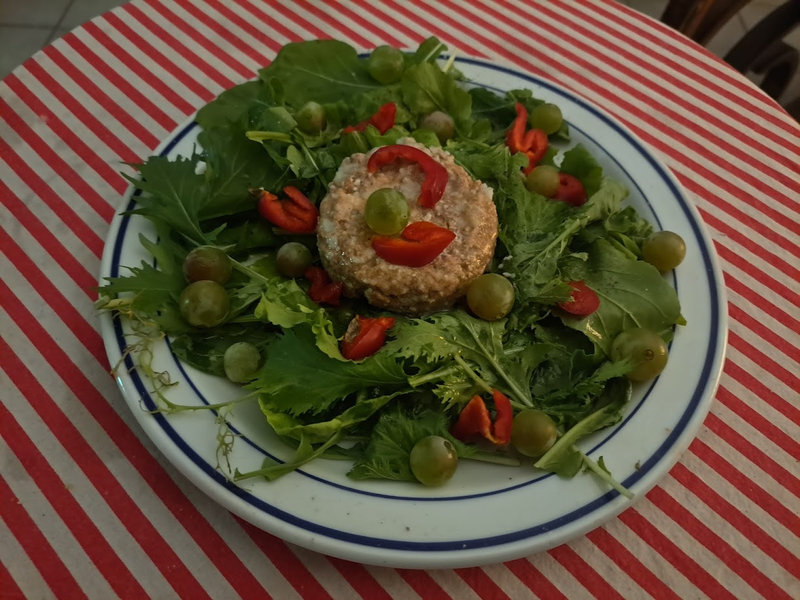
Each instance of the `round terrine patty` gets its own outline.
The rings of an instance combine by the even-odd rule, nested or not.
[[[471,176],[442,148],[427,148],[414,142],[403,141],[428,153],[447,170],[448,180],[443,196],[433,208],[423,208],[416,202],[425,176],[418,165],[401,161],[385,166],[372,174],[367,171],[368,154],[355,154],[344,160],[319,207],[320,215],[317,232],[319,252],[323,266],[333,280],[342,282],[346,296],[362,297],[374,306],[409,315],[420,315],[448,308],[464,294],[469,283],[486,269],[494,253],[498,224],[491,188]],[[364,215],[365,204],[371,193],[382,188],[392,188],[401,191],[409,205],[409,222],[428,221],[453,231],[457,236],[444,251],[430,263],[420,268],[392,264],[378,256],[372,247],[371,240],[377,234],[367,226]]]

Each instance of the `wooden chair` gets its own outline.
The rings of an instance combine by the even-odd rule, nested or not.
[[[703,45],[707,44],[714,35],[743,7],[748,4],[751,0],[669,0],[661,17],[663,22]]]
[[[729,64],[742,73],[754,73],[761,78],[760,88],[777,100],[787,91],[788,84],[792,80],[800,65],[800,54],[797,49],[785,43],[783,39],[791,30],[800,25],[800,0],[787,0],[759,22],[736,43],[723,58]],[[703,45],[707,44],[716,33],[751,0],[670,0],[661,17],[662,21]],[[795,90],[790,90],[796,96],[783,102],[784,108],[800,121],[800,99]]]

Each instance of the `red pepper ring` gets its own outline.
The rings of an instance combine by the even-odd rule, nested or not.
[[[337,306],[340,304],[343,287],[342,282],[333,282],[328,274],[323,268],[316,266],[311,266],[306,269],[304,276],[311,284],[308,290],[308,294],[311,299],[319,304],[327,304],[333,306]]]
[[[394,102],[390,102],[381,106],[369,119],[362,121],[358,124],[346,127],[342,131],[342,133],[363,132],[369,125],[373,125],[383,135],[394,126],[395,122],[397,106]]]
[[[313,233],[316,228],[318,217],[318,211],[315,205],[298,189],[292,186],[282,188],[288,199],[280,199],[274,194],[261,188],[254,192],[258,202],[257,207],[259,213],[265,220],[278,227],[293,233]]]
[[[510,442],[513,419],[513,411],[510,401],[504,394],[497,390],[493,390],[492,395],[495,408],[495,419],[493,423],[487,407],[480,395],[475,395],[462,410],[456,423],[451,427],[450,432],[455,438],[465,442],[473,441],[477,438],[482,437],[495,445],[502,446],[506,445]]]
[[[599,308],[600,300],[596,292],[592,289],[582,280],[567,282],[572,289],[571,297],[566,301],[559,303],[558,307],[571,314],[577,316],[587,316],[593,313]]]
[[[381,317],[371,318],[358,315],[350,321],[341,343],[341,352],[344,358],[351,360],[361,360],[377,352],[385,343],[387,332],[395,325],[395,319],[391,317]]]
[[[381,147],[374,151],[366,163],[368,172],[374,172],[387,165],[399,160],[404,160],[418,164],[425,176],[421,188],[417,203],[426,208],[432,208],[441,198],[444,193],[449,177],[446,168],[421,149],[403,144],[395,144]]]
[[[411,267],[421,267],[427,265],[438,257],[456,237],[455,233],[448,229],[426,221],[420,221],[409,224],[402,232],[400,238],[385,236],[373,236],[371,243],[373,249],[379,257],[392,264]]]

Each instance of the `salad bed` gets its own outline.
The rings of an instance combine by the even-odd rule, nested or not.
[[[352,459],[351,477],[438,481],[423,470],[458,457],[521,465],[572,476],[585,466],[616,486],[603,465],[590,460],[575,444],[581,437],[619,421],[630,396],[629,376],[636,370],[636,345],[621,354],[615,341],[643,329],[666,343],[682,319],[676,294],[656,268],[641,258],[653,228],[623,201],[627,190],[604,177],[602,169],[583,147],[570,145],[565,123],[550,134],[546,151],[537,161],[579,179],[589,199],[578,206],[538,194],[525,185],[530,156],[507,142],[521,104],[530,115],[543,103],[525,89],[499,94],[463,81],[450,62],[442,66],[436,61],[445,48],[433,38],[403,57],[398,78],[377,76],[373,64],[344,43],[327,40],[289,44],[257,79],[227,91],[197,114],[200,148],[191,156],[172,161],[154,156],[138,167],[142,177],[131,180],[141,191],[135,213],[151,220],[158,238],[141,240],[155,260],[131,267],[129,275],[109,280],[101,289],[100,307],[128,318],[145,341],[165,333],[179,359],[211,374],[230,375],[247,357],[225,361],[226,350],[243,342],[257,349],[254,371],[242,367],[232,380],[245,380],[242,400],[258,401],[269,427],[297,449],[293,460],[244,473],[234,470],[231,478],[278,477],[318,456]],[[283,276],[276,257],[286,242],[301,243],[317,260],[315,235],[281,231],[259,216],[251,190],[262,188],[278,195],[289,185],[318,205],[343,159],[410,136],[429,147],[443,142],[424,119],[437,110],[451,116],[454,129],[443,145],[471,175],[492,187],[500,224],[496,252],[489,270],[513,283],[514,299],[510,312],[495,321],[478,318],[466,305],[419,318],[388,314],[357,299],[344,299],[336,306],[311,300],[308,278]],[[223,286],[227,306],[220,324],[190,326],[181,305],[187,285],[183,267],[191,250],[212,247],[223,251],[233,270]],[[537,411],[546,414],[558,436],[541,455],[499,436],[480,436],[476,445],[453,436],[454,425],[478,396],[494,433],[502,412],[496,393],[506,398],[516,418]],[[356,318],[394,318],[385,343],[373,354],[358,361],[343,358],[340,345],[350,323]],[[571,315],[558,306],[570,301],[575,281],[584,282],[600,299],[597,310],[586,316]],[[390,102],[397,108],[390,128],[374,117]],[[325,124],[305,117],[310,102],[321,108]],[[171,404],[164,398],[164,411],[195,410]],[[210,409],[231,410],[233,402]]]

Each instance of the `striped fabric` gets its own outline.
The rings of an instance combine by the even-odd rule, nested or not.
[[[35,55],[0,83],[0,365],[0,598],[393,598],[796,598],[800,595],[800,367],[800,128],[774,102],[716,58],[660,24],[613,2],[377,2],[133,1],[78,28]],[[504,564],[457,570],[401,570],[360,565],[295,547],[232,516],[173,470],[141,432],[111,377],[92,300],[108,226],[128,185],[119,173],[148,155],[186,117],[223,90],[248,79],[288,41],[334,37],[365,50],[383,43],[412,48],[432,34],[461,54],[496,60],[553,80],[608,111],[644,140],[672,169],[697,206],[711,234],[724,271],[731,319],[727,360],[716,399],[697,439],[660,484],[617,518],[570,544]]]

